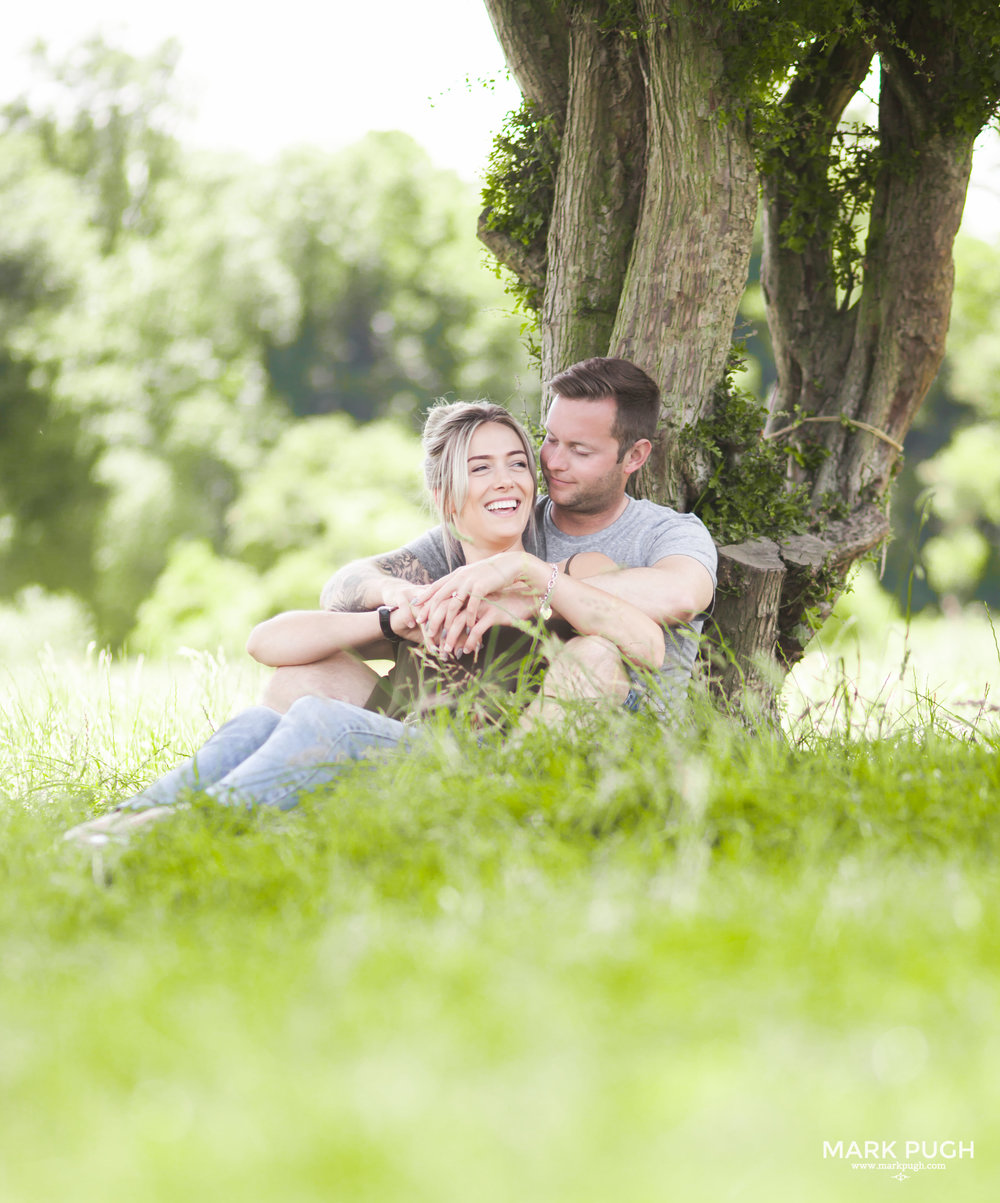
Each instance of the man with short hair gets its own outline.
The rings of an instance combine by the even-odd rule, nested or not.
[[[539,458],[549,493],[538,500],[534,547],[526,532],[526,549],[556,564],[585,552],[601,552],[622,568],[586,578],[594,586],[631,602],[667,629],[666,655],[660,676],[665,696],[674,696],[686,687],[694,661],[703,618],[714,597],[717,557],[711,536],[697,517],[628,496],[625,483],[649,458],[660,409],[659,388],[647,374],[627,360],[597,357],[575,364],[549,382],[552,394]],[[326,583],[320,600],[324,609],[353,611],[398,606],[402,627],[423,626],[426,638],[448,650],[474,650],[488,627],[536,616],[540,600],[521,593],[493,595],[467,612],[434,591],[434,583],[460,565],[449,561],[439,526],[399,550],[344,566]],[[316,694],[364,705],[371,690],[371,672],[343,653],[322,662],[277,669],[263,700],[282,712],[301,695]],[[625,704],[633,709],[638,703],[641,685],[629,670],[633,683]]]

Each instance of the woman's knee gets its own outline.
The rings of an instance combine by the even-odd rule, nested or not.
[[[311,664],[283,666],[275,669],[265,689],[262,700],[264,704],[280,713],[286,713],[298,699],[308,696],[332,698],[361,706],[368,700],[378,675],[365,663],[345,653],[338,653],[325,660]]]
[[[585,635],[572,637],[554,657],[546,677],[545,693],[565,686],[582,696],[604,696],[621,700],[628,694],[629,682],[618,648],[608,640],[600,636]]]

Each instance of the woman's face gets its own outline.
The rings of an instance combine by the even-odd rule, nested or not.
[[[534,493],[535,480],[530,462],[516,433],[504,425],[490,422],[479,426],[471,439],[468,454],[468,495],[454,522],[461,540],[489,554],[518,545],[529,519]]]

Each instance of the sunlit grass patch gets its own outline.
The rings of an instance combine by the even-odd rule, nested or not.
[[[963,614],[945,618],[916,617],[909,622],[888,612],[882,622],[832,621],[790,676],[783,691],[787,729],[795,735],[838,732],[852,738],[880,737],[893,732],[948,730],[961,737],[984,736],[995,740],[1000,734],[1000,631],[987,608],[975,605]]]

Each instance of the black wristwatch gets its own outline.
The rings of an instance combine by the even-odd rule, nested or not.
[[[398,645],[404,640],[391,628],[390,616],[398,607],[396,606],[390,607],[386,605],[381,605],[377,610],[381,631],[384,637],[394,645]]]

